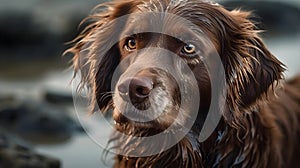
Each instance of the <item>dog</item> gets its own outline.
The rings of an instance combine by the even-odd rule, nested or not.
[[[299,163],[300,148],[295,144],[299,141],[300,93],[300,76],[288,81],[284,80],[285,67],[266,47],[259,35],[259,31],[251,20],[251,12],[237,10],[229,11],[218,4],[202,0],[116,0],[96,6],[94,13],[85,20],[86,27],[74,41],[74,45],[65,52],[74,54],[73,65],[76,74],[81,73],[81,83],[79,87],[87,87],[90,97],[91,112],[103,112],[112,111],[112,116],[115,122],[115,130],[109,142],[111,150],[115,150],[116,154],[114,167],[211,167],[215,168],[236,167],[254,167],[267,168],[296,167]]]

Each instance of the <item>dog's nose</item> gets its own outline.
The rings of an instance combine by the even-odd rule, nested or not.
[[[140,103],[144,101],[148,98],[150,93],[153,88],[153,81],[150,79],[152,78],[144,77],[132,77],[134,78],[129,78],[127,79],[118,86],[118,90],[121,97],[126,100],[129,101],[129,98],[132,102],[133,103]]]

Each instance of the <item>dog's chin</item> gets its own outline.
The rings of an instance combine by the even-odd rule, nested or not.
[[[129,113],[127,112],[122,112],[122,113],[115,109],[113,112],[113,119],[115,123],[115,124],[118,128],[122,128],[126,129],[129,127],[135,130],[143,131],[141,130],[147,131],[152,130],[159,131],[163,131],[163,129],[160,125],[160,123],[156,120],[151,120],[147,118],[144,117],[146,116],[138,116],[137,114],[137,117],[143,117],[139,119],[143,121],[133,120],[132,120],[123,115],[124,114]],[[123,130],[118,130],[121,131]]]

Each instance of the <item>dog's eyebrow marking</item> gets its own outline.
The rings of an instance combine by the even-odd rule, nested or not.
[[[179,32],[173,31],[171,31],[170,35],[169,33],[170,36],[175,38],[185,43],[190,42],[194,42],[198,43],[198,42],[202,44],[202,43],[201,39],[199,39],[195,32],[191,31],[187,31],[181,30],[183,31],[177,31]]]

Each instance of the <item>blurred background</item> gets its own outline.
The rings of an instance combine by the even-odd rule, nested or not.
[[[71,56],[62,57],[63,52],[69,45],[65,43],[71,40],[79,33],[78,23],[88,15],[92,8],[103,1],[95,0],[0,0],[0,168],[11,168],[28,167],[51,168],[62,167],[66,168],[89,167],[111,167],[111,162],[104,163],[101,157],[104,148],[96,144],[85,132],[78,120],[74,109],[70,82],[73,72],[69,69]],[[286,73],[287,79],[300,72],[300,1],[273,0],[257,1],[252,0],[244,1],[217,1],[229,9],[240,8],[254,11],[257,16],[255,20],[260,23],[259,27],[267,31],[262,36],[271,52],[287,65],[288,69]],[[94,129],[92,123],[87,128]]]

